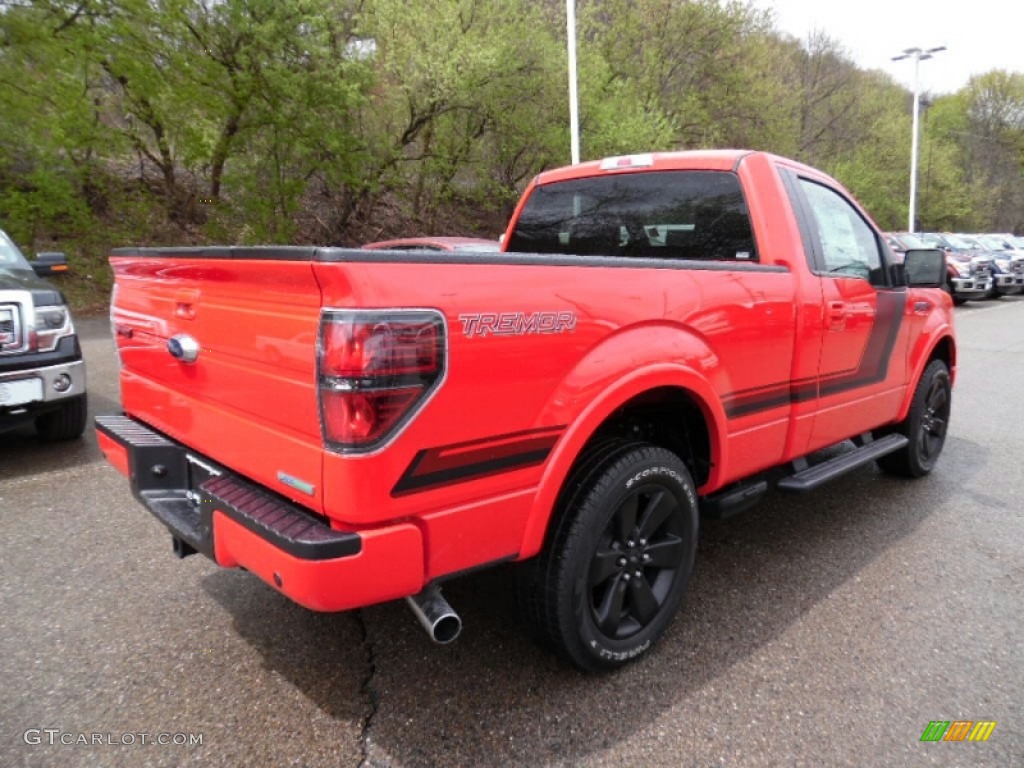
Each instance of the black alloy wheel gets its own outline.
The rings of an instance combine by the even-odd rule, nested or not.
[[[922,464],[930,470],[938,459],[944,444],[950,412],[951,400],[948,374],[944,376],[932,376],[928,384],[928,388],[924,397],[922,412],[917,431],[918,448],[917,452]]]
[[[659,484],[652,483],[632,489],[613,513],[592,556],[588,578],[589,606],[592,619],[603,635],[618,640],[626,640],[648,627],[665,605],[676,577],[685,560],[686,533],[678,499]]]
[[[538,556],[521,564],[519,586],[521,611],[535,638],[586,672],[615,669],[646,653],[662,635],[679,609],[695,559],[698,525],[698,504],[694,484],[685,464],[672,452],[650,444],[620,440],[607,443],[585,454],[564,487],[545,546]]]
[[[936,464],[945,443],[951,411],[952,393],[949,369],[942,360],[932,360],[926,367],[917,385],[908,415],[904,420],[894,427],[876,432],[876,434],[897,433],[905,435],[908,439],[908,444],[900,450],[878,459],[877,464],[887,472],[905,477],[918,478],[930,473]]]

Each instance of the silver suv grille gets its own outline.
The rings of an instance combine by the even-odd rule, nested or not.
[[[0,354],[11,353],[21,350],[23,345],[21,315],[21,307],[17,304],[0,304]]]

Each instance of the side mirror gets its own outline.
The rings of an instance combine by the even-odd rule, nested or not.
[[[946,279],[946,262],[945,255],[940,249],[911,249],[905,253],[904,268],[907,285],[911,287],[943,287]]]
[[[62,273],[68,271],[67,259],[64,253],[60,252],[40,252],[30,264],[35,274],[42,277]]]

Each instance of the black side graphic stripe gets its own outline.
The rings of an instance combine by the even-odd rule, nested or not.
[[[902,311],[906,295],[905,291],[880,291],[873,325],[860,364],[856,370],[836,376],[815,378],[778,383],[767,387],[727,394],[722,398],[727,418],[735,418],[770,409],[831,395],[884,381],[888,374],[888,366],[902,322]]]
[[[537,465],[545,461],[564,429],[563,425],[513,433],[472,441],[420,450],[391,491],[393,497],[484,477]]]
[[[888,374],[888,366],[901,324],[906,292],[886,292],[879,292],[876,316],[860,366],[855,372],[830,379],[823,379],[820,384],[820,396],[825,396],[884,381]]]
[[[725,396],[724,401],[724,407],[728,418],[734,418],[811,399],[817,395],[818,385],[818,379],[813,379],[808,381],[798,382],[788,382],[777,385],[769,389],[750,394],[738,393]]]

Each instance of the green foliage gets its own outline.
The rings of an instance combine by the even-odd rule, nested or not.
[[[580,23],[586,81],[582,93],[585,120],[591,120],[596,136],[618,136],[618,143],[627,143],[633,136],[656,144],[631,144],[634,152],[637,146],[664,149],[720,145],[732,135],[754,136],[751,127],[761,125],[770,112],[765,107],[762,73],[750,66],[750,53],[756,50],[766,21],[745,4],[707,0],[680,3],[673,0],[606,0],[585,4]]]
[[[396,196],[421,225],[430,227],[438,208],[454,197],[468,196],[484,206],[495,193],[503,203],[515,195],[515,185],[540,168],[567,156],[567,136],[556,128],[565,115],[563,49],[549,33],[541,11],[531,3],[514,0],[432,0],[412,5],[399,0],[380,0],[368,4],[360,20],[360,33],[377,44],[372,60],[377,81],[373,97],[360,111],[360,124],[368,129],[361,135],[373,161],[364,171],[368,197]],[[531,30],[529,37],[512,31]]]
[[[968,171],[966,176],[976,195],[970,218],[976,231],[1024,231],[1024,74],[994,71],[971,79],[961,94],[960,102],[964,108],[963,130],[955,134]]]
[[[61,0],[26,0],[5,5],[0,21],[0,224],[25,246],[63,247],[94,285],[80,295],[96,299],[108,286],[104,250],[128,242],[318,242],[351,244],[396,233],[493,233],[508,215],[523,185],[538,171],[569,162],[565,21],[563,4],[523,0]],[[910,150],[910,95],[888,76],[860,70],[834,41],[818,33],[801,42],[777,33],[770,14],[740,0],[588,0],[577,4],[582,155],[587,159],[639,151],[728,146],[768,150],[820,167],[845,184],[885,229],[905,227]],[[918,212],[922,229],[1024,230],[1024,74],[995,71],[972,80],[961,92],[936,98],[922,110]]]

